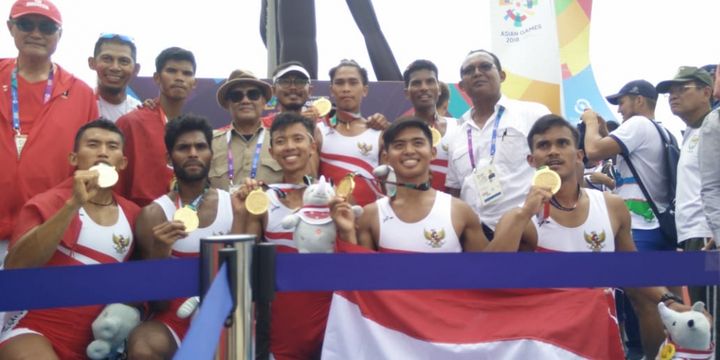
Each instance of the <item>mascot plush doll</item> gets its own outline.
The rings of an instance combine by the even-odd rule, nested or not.
[[[677,312],[669,308],[661,301],[658,305],[658,309],[668,337],[661,347],[657,359],[665,360],[676,359],[712,359],[714,352],[714,345],[711,341],[711,325],[704,313],[704,303],[700,302],[696,302],[692,307],[692,311],[684,312]]]
[[[87,356],[91,359],[95,360],[102,359],[119,359],[124,351],[125,341],[130,333],[140,322],[140,311],[134,307],[118,303],[114,303],[106,306],[92,324],[92,329],[95,340],[89,344],[86,350]]]

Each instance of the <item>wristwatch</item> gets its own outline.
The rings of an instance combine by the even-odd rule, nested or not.
[[[683,304],[683,299],[681,298],[677,295],[671,292],[665,292],[661,297],[659,302],[661,302],[665,303],[666,301],[671,300],[678,303]]]

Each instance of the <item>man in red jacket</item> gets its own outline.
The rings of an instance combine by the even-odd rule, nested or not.
[[[77,133],[74,150],[70,153],[69,162],[76,169],[75,173],[57,186],[30,199],[21,210],[11,241],[6,264],[7,268],[17,268],[114,263],[127,261],[132,253],[134,242],[133,230],[139,209],[135,204],[113,193],[112,184],[100,171],[92,169],[95,165],[103,164],[122,171],[127,162],[123,154],[123,136],[110,120],[100,119],[83,126]],[[0,359],[81,359],[86,357],[86,346],[93,340],[91,325],[102,309],[102,305],[25,311],[14,315],[6,322],[4,330],[0,337]]]
[[[99,117],[92,88],[50,60],[62,35],[62,17],[56,6],[49,1],[37,1],[17,0],[12,6],[7,24],[19,54],[16,58],[0,59],[0,123],[4,124],[0,130],[0,186],[3,190],[0,194],[0,265],[2,265],[10,235],[14,227],[18,212],[24,203],[33,196],[49,189],[58,184],[72,174],[65,157],[72,150],[74,134],[83,124]]]
[[[156,106],[142,108],[131,112],[119,118],[116,123],[125,136],[125,153],[128,159],[128,167],[121,175],[117,190],[121,194],[142,207],[168,192],[173,175],[173,169],[168,163],[168,158],[164,143],[165,126],[168,121],[181,115],[183,106],[196,84],[195,74],[196,64],[193,53],[175,46],[162,51],[156,59],[156,71],[152,77],[160,89],[160,96],[155,100]]]

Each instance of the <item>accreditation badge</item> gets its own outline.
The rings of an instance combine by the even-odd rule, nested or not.
[[[17,151],[17,153],[18,159],[27,141],[27,135],[20,134],[16,134],[15,137],[15,143]]]
[[[502,187],[498,175],[496,167],[492,164],[488,164],[486,165],[475,169],[472,175],[475,182],[476,188],[482,205],[486,205],[494,203],[502,197]]]

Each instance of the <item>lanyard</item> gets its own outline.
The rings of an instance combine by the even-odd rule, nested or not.
[[[11,73],[11,86],[12,102],[13,124],[13,129],[15,130],[16,134],[20,135],[21,131],[20,126],[19,107],[18,84],[17,75],[18,69],[16,65]],[[51,97],[53,85],[53,65],[51,64],[43,99],[43,104],[47,103]]]
[[[193,210],[197,212],[199,207],[203,201],[205,194],[209,191],[209,186],[210,185],[206,184],[202,193],[187,205],[186,206]],[[176,205],[177,203],[176,208],[179,209],[183,206],[181,198],[179,192],[179,185],[176,183],[173,190],[177,193]]]
[[[258,138],[254,153],[251,167],[250,176],[253,180],[256,177],[258,164],[262,146],[264,141],[264,128],[261,128],[257,135]],[[232,128],[226,133],[227,145],[227,152],[228,174],[229,181],[231,186],[233,185],[234,173],[234,164],[233,157],[231,149],[231,138]]]
[[[499,108],[493,124],[491,143],[490,150],[490,163],[493,163],[496,150],[496,145],[497,131],[499,124],[501,118],[504,112],[505,108],[501,105]],[[469,152],[470,161],[472,169],[476,169],[476,164],[473,146],[472,137],[472,128],[468,126],[467,132],[468,154]]]

